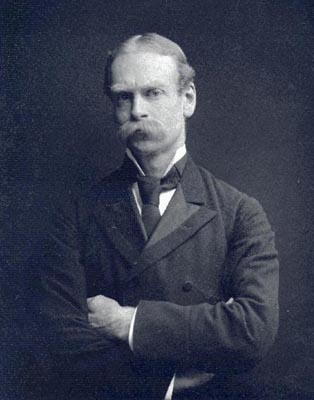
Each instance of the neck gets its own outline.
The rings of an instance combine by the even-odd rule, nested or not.
[[[163,177],[166,170],[169,165],[175,154],[176,150],[168,153],[152,154],[142,155],[144,154],[134,154],[139,164],[143,170],[146,175],[153,176],[159,178]]]

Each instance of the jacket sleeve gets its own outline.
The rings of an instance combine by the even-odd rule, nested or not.
[[[229,295],[235,299],[232,303],[221,301],[213,305],[206,303],[188,306],[177,305],[169,302],[143,301],[139,303],[134,329],[134,352],[146,358],[171,360],[179,365],[202,368],[210,372],[239,371],[249,368],[263,357],[273,342],[278,326],[278,263],[273,234],[262,208],[256,200],[244,195],[238,205],[233,222],[232,234],[229,240],[226,258],[226,274],[229,280]]]
[[[82,390],[106,390],[119,398],[131,396],[138,396],[144,392],[154,398],[156,392],[158,398],[162,398],[161,393],[165,393],[171,377],[172,371],[163,374],[159,373],[153,362],[149,363],[150,368],[145,371],[145,363],[139,358],[135,358],[127,343],[123,343],[107,339],[104,334],[89,325],[88,318],[86,280],[84,266],[81,260],[81,241],[76,206],[69,202],[67,206],[52,212],[47,235],[44,241],[38,266],[37,280],[38,284],[36,300],[37,306],[39,341],[42,345],[42,351],[50,353],[51,374],[56,380],[56,386],[64,393],[74,390],[78,393]],[[156,380],[156,374],[160,376],[160,386],[158,387],[152,383]]]

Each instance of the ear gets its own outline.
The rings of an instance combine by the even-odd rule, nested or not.
[[[182,96],[183,94],[183,113],[185,118],[189,118],[193,115],[196,105],[196,91],[195,86],[193,82],[191,82],[183,91]]]

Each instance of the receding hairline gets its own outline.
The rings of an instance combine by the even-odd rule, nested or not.
[[[151,52],[175,57],[179,62],[187,63],[187,59],[185,54],[182,49],[178,44],[171,40],[165,37],[155,33],[145,33],[145,34],[133,36],[127,39],[115,48],[111,54],[115,58],[119,55],[125,53],[129,53],[141,51],[144,52]]]
[[[139,50],[128,52],[119,53],[114,59],[111,65],[111,80],[112,82],[112,77],[115,66],[117,64],[127,68],[132,59],[138,64],[140,68],[145,64],[145,72],[147,71],[146,66],[146,61],[148,70],[157,70],[162,76],[166,66],[171,68],[171,71],[175,74],[174,78],[176,75],[179,80],[179,73],[177,63],[175,59],[170,55],[166,55],[157,53],[143,48]],[[114,86],[119,86],[119,84],[115,85],[109,85],[112,90]],[[159,60],[160,63],[156,65],[154,64]],[[146,55],[149,58],[146,60]],[[158,77],[155,81],[158,82]],[[154,58],[150,58],[151,55]],[[131,56],[131,59],[127,58]],[[126,57],[126,60],[123,58]],[[117,67],[120,69],[121,67]]]
[[[188,63],[186,55],[178,44],[171,40],[165,37],[155,33],[144,33],[146,34],[132,36],[121,43],[112,51],[109,54],[107,61],[105,75],[105,93],[110,96],[111,74],[111,68],[114,61],[121,55],[141,52],[142,53],[149,53],[158,54],[162,56],[167,56],[171,58],[175,61],[178,73],[179,73],[179,88],[181,89],[194,79],[195,73],[194,69]]]

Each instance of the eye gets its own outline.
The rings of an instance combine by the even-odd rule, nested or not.
[[[130,97],[130,93],[126,92],[120,92],[116,94],[115,98],[118,104],[119,102],[119,104],[129,101]]]
[[[145,95],[147,96],[145,97],[153,98],[157,98],[161,96],[163,92],[162,91],[162,90],[154,88],[155,89],[150,89],[146,91]]]

